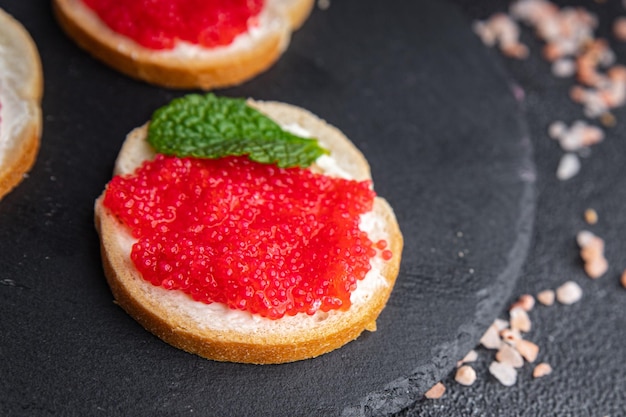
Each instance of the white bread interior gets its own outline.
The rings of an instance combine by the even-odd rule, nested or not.
[[[291,32],[301,25],[308,16],[315,0],[268,0],[259,17],[258,26],[238,36],[231,45],[209,49],[182,42],[172,50],[153,50],[142,46],[130,39],[113,31],[90,9],[80,0],[54,0],[53,5],[58,22],[65,31],[80,46],[94,56],[122,73],[147,82],[171,88],[200,88],[206,90],[237,85],[268,69],[282,54],[290,42]]]
[[[314,357],[333,350],[358,337],[364,329],[375,330],[375,321],[388,299],[398,273],[403,242],[393,211],[384,199],[377,196],[373,211],[362,216],[361,228],[368,231],[371,240],[387,239],[393,254],[392,260],[384,261],[379,257],[372,259],[372,269],[358,285],[351,297],[352,305],[348,311],[319,312],[311,316],[302,313],[273,320],[246,312],[231,309],[220,303],[205,304],[196,302],[181,291],[169,291],[146,282],[135,269],[129,256],[134,240],[123,225],[104,207],[101,195],[95,204],[96,225],[101,237],[104,270],[117,302],[147,329],[169,343],[182,349],[213,360],[263,364],[288,362]],[[250,101],[249,103],[282,125],[304,129],[318,139],[340,166],[338,173],[361,180],[370,178],[368,165],[364,157],[340,131],[303,109],[282,103]],[[129,174],[144,161],[154,157],[154,152],[146,140],[147,124],[130,132],[121,150],[115,166],[115,174]]]
[[[34,164],[39,147],[42,126],[41,109],[40,105],[43,89],[43,80],[41,64],[37,48],[26,29],[10,15],[0,8],[0,199],[19,183]]]

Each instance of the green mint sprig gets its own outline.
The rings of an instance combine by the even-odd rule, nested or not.
[[[148,130],[148,141],[158,153],[182,157],[211,158],[246,155],[252,160],[262,163],[275,164],[281,167],[309,167],[319,156],[330,153],[320,146],[316,139],[300,137],[284,130],[275,122],[258,111],[247,105],[245,100],[221,97],[212,94],[202,95],[192,94],[174,100],[154,113]]]

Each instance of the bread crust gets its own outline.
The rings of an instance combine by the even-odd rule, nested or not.
[[[53,0],[53,7],[57,20],[66,33],[81,47],[98,59],[128,76],[154,84],[172,88],[200,88],[206,90],[237,85],[266,70],[277,61],[289,43],[294,24],[300,25],[310,13],[312,0],[270,0],[263,14],[263,32],[249,39],[249,43],[244,47],[229,46],[207,50],[200,54],[187,54],[153,50],[140,45],[130,39],[115,32],[107,26],[87,7],[79,0]],[[289,4],[284,13],[278,11],[273,2]]]
[[[277,320],[257,318],[260,327],[240,326],[236,323],[225,328],[211,322],[207,323],[184,309],[178,310],[176,302],[166,298],[187,297],[176,291],[168,291],[154,286],[143,279],[134,267],[129,255],[130,247],[125,241],[132,241],[124,225],[107,209],[102,204],[104,193],[95,202],[95,217],[96,227],[101,239],[101,249],[105,274],[117,303],[145,328],[170,344],[184,350],[212,360],[260,364],[285,363],[314,357],[333,350],[355,339],[365,330],[375,330],[376,319],[386,304],[399,271],[403,240],[393,211],[387,202],[378,196],[375,200],[374,210],[384,221],[387,239],[394,256],[382,265],[381,274],[384,280],[363,300],[355,301],[347,312],[332,311],[312,317],[302,314]],[[308,112],[285,104],[254,102],[255,106],[270,113],[279,109],[283,118],[289,117],[284,113],[291,107],[295,121],[309,114],[308,129],[315,125],[323,131],[327,128],[334,129]],[[129,141],[145,139],[146,126],[129,133]],[[123,147],[120,159],[139,149],[132,143]],[[349,142],[340,144],[340,148],[360,155],[359,151]],[[132,168],[129,164],[121,163],[118,157],[117,170],[127,172]],[[331,141],[348,139],[339,132]],[[205,304],[189,301],[199,308],[205,308]],[[153,154],[146,154],[147,159],[152,158]],[[250,314],[238,312],[231,314]]]
[[[0,44],[5,48],[0,57],[8,62],[0,62],[0,84],[5,83],[4,88],[10,88],[15,96],[24,106],[24,112],[18,115],[23,118],[18,129],[14,132],[5,145],[6,149],[0,157],[0,199],[21,182],[25,175],[33,166],[39,149],[42,126],[42,120],[40,104],[43,91],[43,79],[41,63],[36,45],[24,27],[7,13],[0,9]],[[0,120],[0,130],[3,124],[8,125],[12,120]],[[10,105],[0,101],[0,108]]]

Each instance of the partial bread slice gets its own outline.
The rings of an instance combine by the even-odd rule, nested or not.
[[[25,28],[7,13],[0,9],[0,199],[19,183],[34,164],[39,147],[42,125],[42,120],[40,104],[43,91],[43,79],[40,58],[35,44]]]
[[[153,50],[142,46],[130,39],[113,31],[90,9],[80,0],[54,0],[53,5],[56,16],[62,28],[84,49],[94,56],[122,73],[150,83],[173,88],[200,88],[205,90],[237,85],[268,69],[281,55],[289,43],[292,31],[301,25],[311,11],[313,0],[268,0],[259,17],[259,26],[237,37],[231,45],[208,49],[188,44],[182,44],[171,50]]]
[[[399,269],[403,240],[393,210],[384,199],[376,197],[373,211],[362,216],[362,228],[367,228],[371,240],[386,239],[393,254],[391,261],[384,261],[379,257],[372,259],[372,269],[358,285],[351,298],[353,304],[348,311],[317,312],[313,317],[302,313],[273,320],[237,310],[232,310],[220,303],[206,304],[194,301],[181,291],[170,291],[154,286],[140,276],[129,257],[134,240],[124,226],[102,203],[104,194],[97,199],[95,206],[96,227],[100,235],[105,276],[119,305],[147,329],[171,345],[207,358],[222,361],[263,364],[281,363],[311,358],[336,349],[355,339],[365,330],[375,330],[377,317],[383,309],[393,288]],[[369,168],[364,157],[341,132],[305,110],[282,103],[250,101],[252,105],[282,125],[295,124],[317,138],[342,167],[340,171],[360,179],[369,179]],[[116,162],[116,174],[130,173],[145,160],[152,159],[155,154],[146,141],[147,124],[129,133]]]

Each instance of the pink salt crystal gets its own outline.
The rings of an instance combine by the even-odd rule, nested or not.
[[[582,246],[580,253],[581,258],[586,261],[592,261],[596,259],[604,257],[604,240],[594,235],[591,239],[587,240],[584,246]]]
[[[555,294],[553,290],[544,290],[537,294],[537,300],[542,304],[546,306],[550,306],[553,305],[555,298]]]
[[[620,281],[622,286],[625,288],[626,288],[626,271],[625,269],[623,273],[622,273]]]
[[[480,342],[485,348],[490,349],[499,349],[501,342],[500,337],[498,331],[494,325],[491,325],[487,330],[480,340]]]
[[[510,307],[510,311],[511,310],[518,307],[522,309],[526,312],[528,312],[532,310],[535,304],[535,300],[533,296],[529,294],[524,294],[519,297],[519,299]]]
[[[582,297],[582,290],[580,286],[576,283],[572,281],[568,281],[556,289],[556,298],[561,304],[570,305],[579,301]]]
[[[445,386],[440,382],[438,382],[425,393],[425,397],[429,399],[437,399],[441,398],[444,394],[446,390]]]
[[[462,385],[467,386],[471,386],[475,382],[476,378],[476,372],[471,366],[465,365],[457,369],[455,376],[455,381]]]
[[[463,363],[473,362],[477,360],[478,356],[477,352],[474,350],[470,350],[468,353],[462,360]]]
[[[598,220],[598,215],[597,213],[594,209],[590,208],[585,210],[584,214],[584,218],[587,223],[591,225],[597,224]]]
[[[503,319],[497,318],[496,320],[495,318],[493,325],[498,331],[499,332],[509,327],[509,323],[508,321]]]
[[[620,17],[616,18],[613,24],[613,33],[616,39],[623,42],[626,41],[626,17]]]
[[[511,386],[516,383],[517,375],[517,370],[510,365],[501,363],[495,361],[490,364],[489,368],[489,372],[502,384],[506,386]]]
[[[476,361],[478,357],[478,353],[474,350],[470,350],[465,356],[465,357],[457,362],[457,368],[462,366],[465,363],[474,362]]]
[[[558,139],[567,132],[568,129],[565,123],[561,121],[554,121],[549,125],[548,129],[548,133],[550,137],[554,139]]]
[[[539,347],[534,343],[527,340],[522,339],[516,343],[515,348],[527,362],[531,363],[535,361],[537,357],[539,351]]]
[[[576,239],[578,244],[580,248],[587,246],[595,236],[592,232],[585,230],[578,232]]]
[[[557,77],[562,78],[570,77],[576,73],[576,67],[574,61],[570,59],[563,58],[559,58],[552,63],[552,74]]]
[[[604,139],[604,132],[599,128],[595,126],[586,126],[582,132],[582,145],[587,147],[596,144],[600,142]]]
[[[532,325],[527,313],[523,308],[519,307],[512,308],[509,313],[510,315],[510,324],[512,330],[516,330],[527,333],[531,330]]]
[[[543,362],[535,366],[533,373],[533,377],[536,378],[542,377],[548,375],[552,372],[552,368],[551,367],[548,363]]]
[[[524,364],[524,360],[522,356],[516,349],[511,346],[503,343],[501,347],[496,354],[496,360],[501,363],[510,365],[516,368],[521,368]]]
[[[518,341],[522,340],[521,335],[518,330],[512,329],[505,329],[500,332],[500,336],[504,342],[510,345],[515,346]]]
[[[609,265],[607,260],[603,257],[599,257],[592,259],[585,263],[584,268],[585,272],[590,278],[595,279],[599,278],[607,272]]]
[[[556,175],[558,179],[564,181],[570,179],[578,174],[580,170],[580,161],[577,155],[573,153],[565,153],[562,157],[558,165]]]
[[[491,47],[495,45],[496,40],[496,36],[494,32],[486,22],[475,21],[472,26],[474,33],[480,38],[484,45]]]

